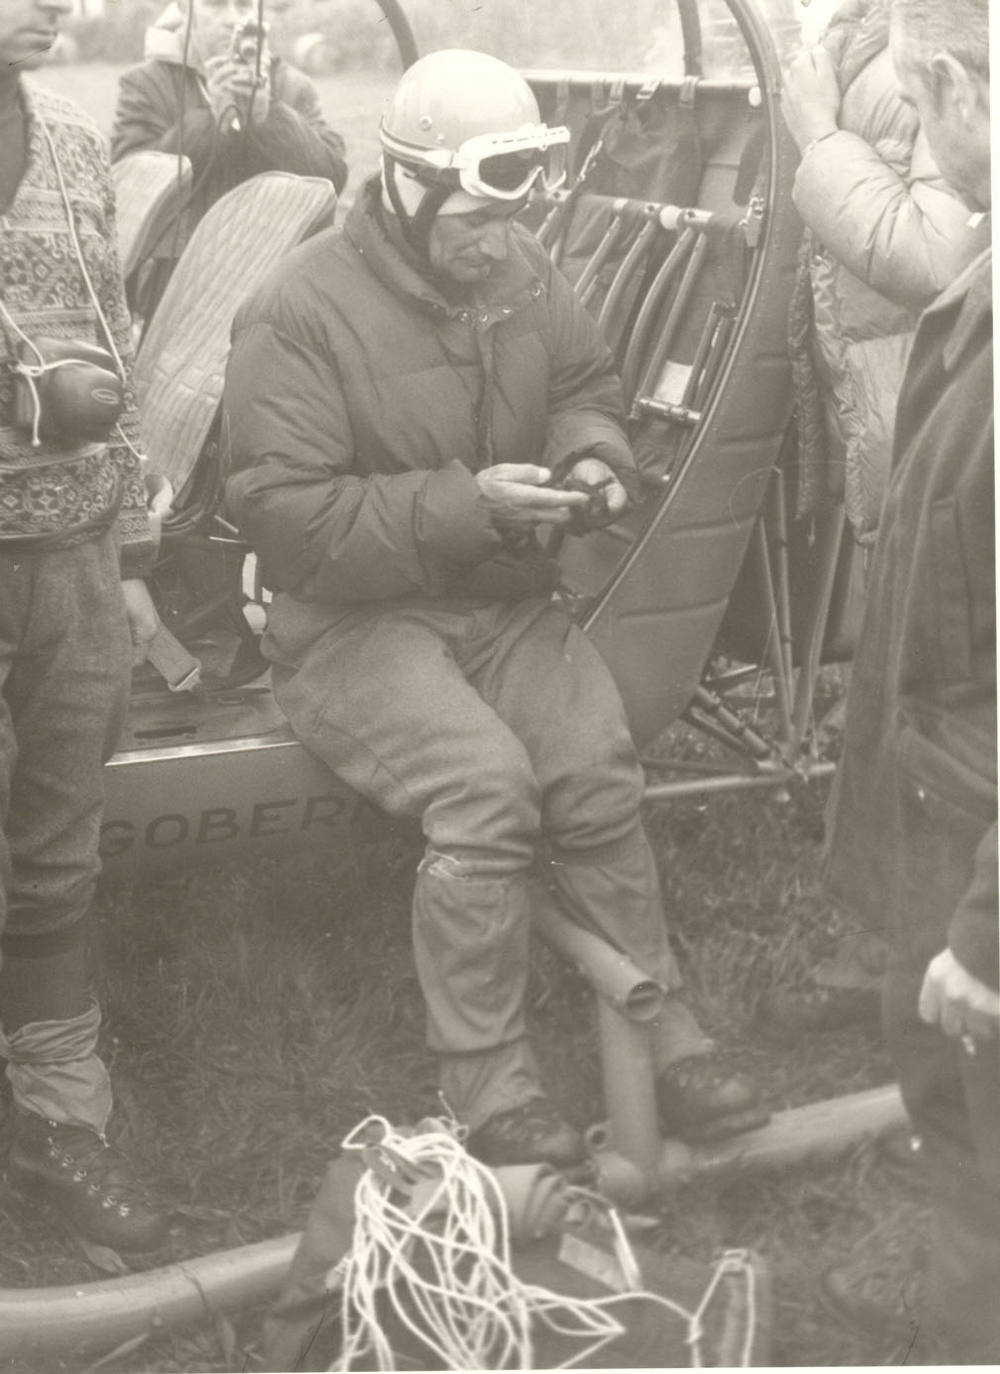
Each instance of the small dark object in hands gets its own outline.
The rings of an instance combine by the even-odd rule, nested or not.
[[[582,492],[588,495],[587,505],[573,506],[570,519],[565,528],[569,534],[580,535],[607,525],[617,518],[618,512],[612,513],[609,508],[607,490],[615,484],[616,479],[610,476],[597,483],[587,482],[571,476],[546,484],[561,490]]]

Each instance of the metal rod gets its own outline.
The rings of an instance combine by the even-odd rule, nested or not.
[[[682,714],[681,718],[684,722],[736,753],[745,753],[739,737],[703,710],[697,704],[691,703]]]
[[[540,884],[533,884],[531,896],[532,921],[538,934],[585,976],[598,996],[598,1002],[606,1001],[620,1013],[637,1022],[646,1022],[658,1015],[663,999],[663,991],[656,982],[634,964],[629,958],[598,935],[570,919],[554,896]]]
[[[762,672],[758,664],[748,664],[711,678],[703,679],[703,684],[707,690],[721,693],[757,677]]]
[[[690,1145],[675,1139],[664,1139],[653,1179],[617,1148],[611,1123],[592,1126],[588,1135],[600,1191],[621,1205],[634,1206],[659,1190],[684,1185],[697,1178],[717,1178],[757,1169],[781,1169],[804,1163],[831,1163],[864,1142],[909,1125],[898,1087],[892,1084],[777,1112],[765,1126],[713,1144]]]
[[[759,520],[755,526],[754,537],[758,560],[760,565],[767,611],[767,652],[770,659],[775,685],[782,738],[792,749],[797,748],[798,740],[791,737],[791,722],[790,683],[785,677],[785,658],[780,640],[779,614],[770,560],[766,529],[763,520]]]
[[[834,762],[826,760],[816,760],[801,768],[782,768],[770,774],[734,774],[724,777],[714,776],[701,779],[681,779],[647,784],[644,793],[644,801],[651,803],[666,802],[685,797],[695,797],[710,793],[720,793],[783,788],[795,781],[810,782],[832,776],[836,766]]]
[[[790,592],[790,576],[788,550],[788,532],[785,472],[780,468],[771,483],[775,522],[776,561],[777,569],[776,584],[778,600],[778,622],[786,668],[787,678],[790,684],[794,679],[794,660]]]
[[[602,238],[581,273],[576,283],[575,290],[582,304],[586,304],[596,288],[598,273],[610,255],[619,236],[623,221],[620,213],[615,212]]]
[[[732,223],[715,212],[695,206],[679,206],[672,203],[611,196],[595,191],[587,197],[592,203],[606,206],[616,215],[624,217],[628,220],[645,219],[671,232],[678,232],[691,227],[704,232],[721,232]],[[581,193],[579,180],[569,189],[535,189],[530,194],[530,204],[560,209],[572,205]]]
[[[605,1105],[610,1126],[610,1144],[613,1149],[636,1166],[651,1187],[654,1183],[662,1148],[655,1092],[655,1072],[652,1053],[652,1034],[648,1027],[635,1024],[602,999],[597,999],[599,1037]]]
[[[675,1150],[670,1150],[660,1168],[660,1183],[681,1182],[695,1176],[705,1177],[758,1168],[780,1169],[803,1162],[833,1161],[862,1142],[908,1125],[909,1121],[897,1085],[891,1084],[778,1112],[766,1126],[713,1144],[690,1147],[688,1161]]]
[[[659,419],[675,423],[686,429],[693,429],[700,423],[702,416],[701,412],[680,404],[659,401],[651,397],[641,397],[634,402],[634,411],[638,416],[651,415]]]
[[[300,1235],[288,1235],[251,1245],[198,1257],[149,1272],[127,1275],[93,1283],[30,1289],[0,1290],[0,1358],[11,1361],[68,1353],[78,1356],[87,1351],[107,1350],[145,1334],[187,1326],[211,1317],[214,1313],[266,1302],[284,1280]]]
[[[564,83],[572,93],[575,88],[588,97],[596,84],[612,87],[621,85],[626,94],[634,94],[649,87],[650,79],[648,74],[637,73],[629,74],[623,79],[620,73],[607,73],[583,71],[572,71],[568,73],[561,69],[532,69],[529,75],[530,83],[534,86],[554,85]],[[755,78],[735,79],[726,80],[708,77],[699,79],[698,86],[699,96],[708,93],[748,95],[760,85]],[[661,77],[656,80],[656,91],[679,92],[685,84],[682,78]]]
[[[646,396],[653,397],[662,373],[668,361],[671,348],[689,299],[697,282],[709,245],[707,239],[703,233],[698,238],[693,247],[665,321],[657,339],[651,359],[643,374],[643,378],[638,389]]]
[[[667,257],[659,269],[639,311],[634,324],[622,367],[622,384],[626,402],[630,401],[634,392],[646,338],[666,295],[694,244],[696,235],[694,230],[686,229],[678,238]]]
[[[739,714],[729,708],[720,697],[706,689],[702,684],[695,688],[692,698],[692,706],[704,712],[714,720],[757,760],[763,761],[771,759],[775,752],[773,746],[743,720]]]
[[[620,307],[626,291],[641,262],[647,258],[653,242],[659,231],[659,224],[650,218],[645,223],[617,269],[599,313],[598,322],[610,347],[616,352],[621,341],[613,339],[612,328],[616,323],[614,317]]]
[[[713,301],[701,333],[681,399],[680,404],[693,409],[699,386],[699,382],[715,343],[720,327],[724,309],[718,301]]]
[[[824,525],[820,546],[820,581],[813,613],[810,621],[797,688],[793,714],[793,727],[797,741],[804,739],[811,713],[834,585],[845,521],[845,510],[842,504],[836,507]]]

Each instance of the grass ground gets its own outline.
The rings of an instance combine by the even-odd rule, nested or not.
[[[323,1171],[345,1132],[372,1109],[406,1122],[433,1105],[433,1066],[422,1045],[422,1009],[409,946],[408,906],[418,848],[412,836],[388,830],[360,837],[334,852],[190,873],[106,890],[99,905],[106,1053],[117,1081],[119,1136],[176,1211],[176,1228],[158,1263],[300,1229]],[[838,920],[818,891],[816,869],[823,796],[804,789],[787,799],[742,795],[673,804],[648,817],[676,944],[700,1018],[736,1062],[757,1076],[772,1108],[780,1108],[884,1082],[891,1071],[875,1030],[858,1028],[777,1045],[764,1036],[754,1013],[769,990],[792,988],[836,942]],[[925,1208],[919,1185],[869,1146],[835,1167],[797,1169],[675,1190],[658,1203],[653,1243],[704,1260],[719,1246],[750,1245],[766,1258],[775,1282],[774,1363],[811,1366],[879,1363],[886,1353],[861,1333],[843,1333],[817,1304],[817,1275],[828,1265],[859,1259],[893,1292],[904,1282]],[[541,1057],[564,1111],[581,1125],[601,1115],[591,999],[579,979],[542,950],[532,970],[530,1006]],[[0,1189],[0,1287],[79,1283],[104,1277],[93,1253],[53,1236],[48,1217]],[[261,1313],[250,1312],[233,1324],[211,1315],[192,1333],[158,1336],[104,1367],[133,1373],[241,1369],[258,1340]],[[347,136],[355,186],[374,155],[373,131],[381,98],[393,78],[341,75],[322,84],[328,115]],[[43,77],[84,103],[107,129],[115,96],[113,68],[52,70]],[[37,1374],[86,1374],[94,1365],[46,1360]],[[36,1374],[23,1361],[15,1374]]]
[[[413,1121],[435,1105],[433,1066],[423,1046],[421,1001],[410,954],[408,907],[418,849],[414,836],[385,829],[337,851],[149,880],[104,892],[100,906],[106,1052],[119,1088],[118,1131],[139,1164],[176,1210],[174,1233],[158,1264],[300,1229],[325,1168],[347,1130],[373,1109],[398,1122]],[[763,1034],[754,1015],[759,999],[774,987],[791,988],[835,939],[838,921],[817,892],[815,871],[822,796],[806,790],[788,800],[728,797],[661,807],[648,817],[679,952],[698,1014],[736,1063],[756,1075],[774,1109],[885,1082],[890,1069],[875,1031],[858,1028],[776,1044]],[[655,1209],[654,1244],[705,1261],[721,1246],[751,1246],[767,1259],[776,1287],[773,1362],[783,1365],[877,1364],[887,1353],[862,1334],[845,1334],[817,1304],[817,1279],[823,1267],[860,1257],[892,1292],[903,1284],[924,1208],[920,1187],[869,1145],[835,1167],[796,1169],[673,1190]],[[541,950],[529,991],[533,1025],[547,1077],[567,1115],[582,1125],[601,1116],[596,1046],[589,993],[575,975]],[[49,1219],[18,1198],[0,1193],[0,1286],[79,1283],[105,1276],[76,1242],[54,1238]],[[109,1367],[134,1373],[242,1368],[259,1336],[261,1313],[248,1313],[234,1323],[208,1317],[193,1333],[158,1337]],[[85,1374],[86,1361],[47,1362],[36,1371],[21,1363],[16,1374]]]

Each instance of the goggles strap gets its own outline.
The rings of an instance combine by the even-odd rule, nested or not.
[[[409,244],[422,258],[427,259],[429,255],[429,238],[432,225],[441,207],[452,193],[452,188],[442,184],[428,185],[416,215],[410,215],[403,204],[396,182],[397,159],[388,154],[383,154],[387,172],[384,179],[390,202],[399,221],[401,231]]]

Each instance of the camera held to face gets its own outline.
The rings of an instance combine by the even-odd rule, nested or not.
[[[254,20],[246,20],[235,28],[230,45],[230,54],[233,60],[251,67],[256,67],[259,53],[261,66],[265,66],[268,24],[259,24]]]

